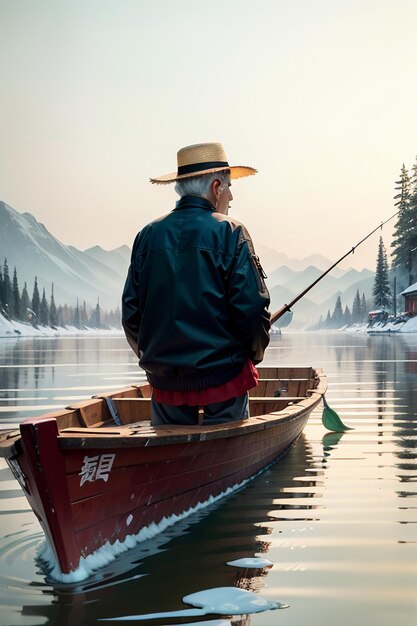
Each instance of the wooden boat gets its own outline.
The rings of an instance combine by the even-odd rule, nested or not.
[[[185,514],[211,498],[220,497],[263,470],[283,454],[300,434],[311,412],[321,401],[327,386],[327,380],[320,370],[309,367],[259,367],[260,385],[251,391],[249,420],[211,426],[201,425],[191,427],[150,425],[150,387],[147,383],[127,387],[104,396],[95,396],[90,400],[72,405],[63,410],[23,421],[19,430],[4,432],[0,438],[0,456],[4,457],[22,488],[50,543],[62,573],[66,574],[76,570],[82,557],[88,557],[107,544],[124,541],[128,535],[135,535],[145,528]]]

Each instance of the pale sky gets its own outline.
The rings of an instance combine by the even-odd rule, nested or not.
[[[394,211],[394,186],[403,163],[411,169],[417,154],[417,0],[146,0],[0,0],[0,199],[21,212],[30,212],[63,242],[83,249],[98,243],[107,249],[131,243],[141,226],[172,209],[177,198],[172,186],[152,186],[147,179],[176,170],[176,150],[191,143],[222,141],[232,165],[250,165],[260,170],[256,176],[234,182],[232,214],[247,226],[255,242],[299,258],[318,252],[335,260]],[[355,267],[375,267],[378,233],[348,260]],[[389,249],[391,226],[381,232]]]

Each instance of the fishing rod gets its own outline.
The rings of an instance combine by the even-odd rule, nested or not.
[[[365,241],[373,234],[391,220],[398,215],[399,211],[398,211],[379,225],[354,246],[345,254],[320,275],[317,279],[306,288],[288,304],[286,304],[271,315],[271,325],[283,316],[287,312],[291,312],[292,307],[334,268],[349,255],[354,253],[355,249]]]

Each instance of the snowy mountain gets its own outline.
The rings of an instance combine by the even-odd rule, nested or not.
[[[323,271],[329,268],[334,262],[319,254],[310,255],[301,259],[289,257],[285,254],[271,248],[255,242],[256,252],[260,258],[263,267],[267,273],[271,272],[277,268],[284,266],[291,270],[298,272],[302,271],[309,266],[313,266]],[[335,268],[333,271],[334,276],[339,276],[346,271],[342,265]]]
[[[293,314],[293,318],[290,325],[291,329],[296,329],[303,328],[314,323],[319,319],[321,312],[320,306],[316,304],[305,295],[292,309]],[[272,313],[279,309],[284,305],[289,303],[298,294],[287,288],[280,285],[276,285],[270,289],[271,304],[270,309]],[[279,326],[279,322],[277,322],[277,326]]]
[[[63,244],[29,213],[20,213],[0,201],[0,268],[7,257],[11,279],[16,266],[21,290],[26,280],[30,297],[32,293],[34,277],[37,276],[40,293],[44,287],[49,300],[53,282],[56,302],[75,306],[77,297],[81,303],[85,300],[87,305],[94,306],[99,298],[102,306],[107,309],[115,309],[119,304],[130,258],[130,249],[127,245],[108,251],[97,245],[83,251]],[[336,268],[295,305],[293,327],[303,327],[317,321],[320,315],[326,315],[329,308],[332,312],[338,295],[342,296],[342,304],[351,307],[356,288],[370,298],[374,274],[369,270],[343,270]],[[318,277],[332,263],[320,255],[314,255],[301,260],[290,259],[284,255],[261,245],[256,248],[260,256],[265,249],[270,251],[270,261],[284,259],[284,264],[269,266],[267,283],[271,293],[271,309],[274,311],[289,302]]]
[[[102,248],[98,245],[95,246],[85,250],[84,253],[85,254],[99,262],[103,263],[105,265],[109,265],[120,274],[124,276],[125,275],[130,262],[131,250],[126,244],[113,250],[107,251]]]
[[[20,290],[26,280],[29,293],[31,296],[35,277],[37,275],[40,294],[44,287],[49,300],[52,282],[56,302],[75,305],[78,297],[80,302],[86,301],[87,305],[94,306],[99,298],[102,306],[108,309],[114,309],[118,306],[129,262],[130,251],[127,245],[107,252],[98,246],[82,251],[72,246],[66,246],[57,240],[35,217],[28,213],[19,213],[3,202],[0,202],[0,266],[7,259],[11,279],[16,266]]]
[[[368,301],[372,302],[372,290],[374,279],[374,272],[367,269],[360,271],[349,269],[335,276],[333,271],[326,276],[315,286],[295,305],[293,311],[294,315],[291,328],[302,328],[313,324],[318,321],[321,314],[325,318],[329,309],[332,313],[337,299],[340,294],[343,308],[348,305],[351,310],[354,297],[358,288],[360,295],[364,292]],[[285,265],[277,268],[270,273],[266,281],[271,294],[271,310],[275,311],[285,304],[287,304],[312,283],[322,274],[322,270],[314,266],[309,266],[298,272]]]

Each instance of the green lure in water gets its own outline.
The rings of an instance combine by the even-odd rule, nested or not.
[[[348,430],[352,430],[352,428],[344,425],[337,413],[329,406],[324,396],[323,397],[324,407],[322,417],[322,422],[325,427],[329,430],[337,432],[343,432]]]

